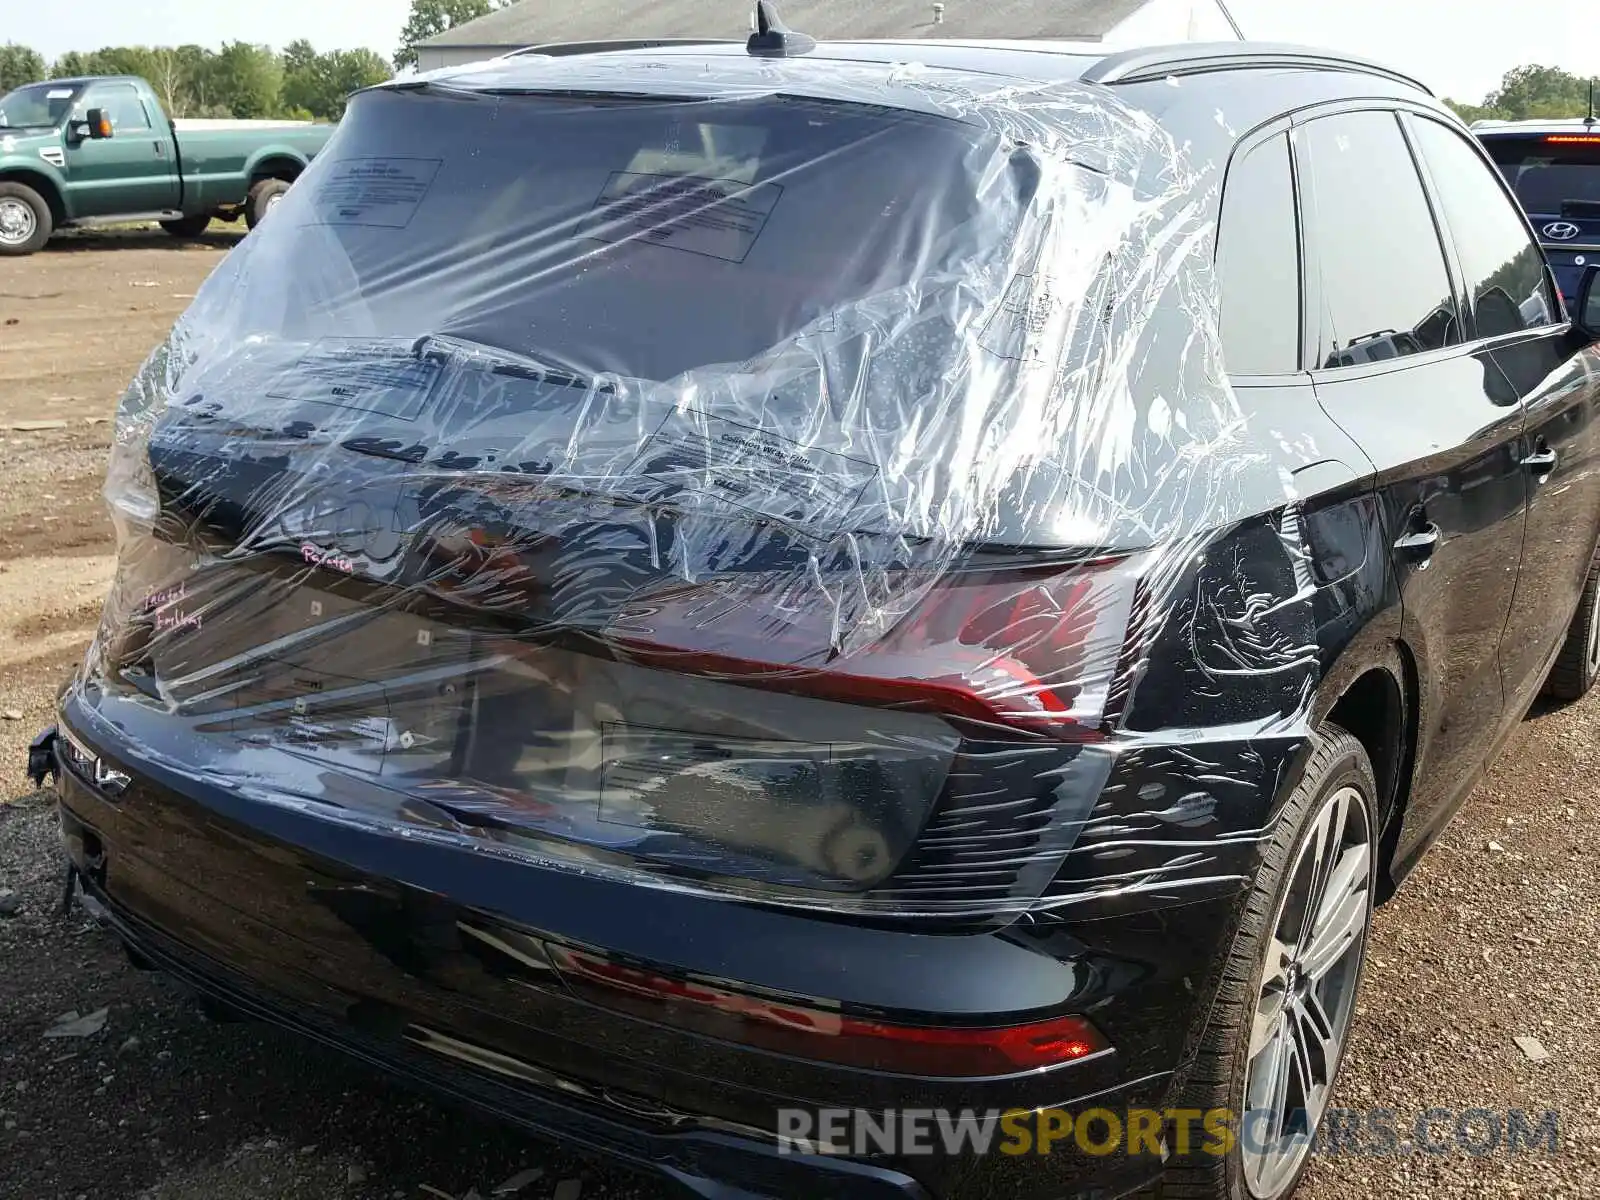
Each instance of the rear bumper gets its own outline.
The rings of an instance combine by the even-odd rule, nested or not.
[[[845,1200],[927,1200],[929,1192],[909,1175],[868,1164],[778,1152],[774,1146],[734,1134],[711,1132],[657,1134],[606,1115],[600,1097],[588,1104],[566,1099],[557,1093],[503,1082],[486,1073],[443,1067],[424,1053],[408,1051],[393,1039],[365,1032],[352,1023],[323,1021],[304,1008],[285,1004],[245,978],[150,926],[122,907],[87,875],[80,881],[98,919],[144,960],[201,993],[241,1012],[350,1055],[437,1096],[478,1109],[548,1139],[563,1142],[669,1178],[695,1195],[720,1200],[757,1196],[798,1197],[825,1194]],[[563,1079],[566,1089],[581,1086]]]
[[[780,1152],[776,1108],[991,1109],[1162,1107],[1207,972],[1229,918],[1221,901],[1123,918],[943,936],[842,923],[617,883],[394,837],[239,795],[137,758],[68,693],[62,724],[131,781],[115,796],[63,764],[60,790],[64,843],[103,917],[138,954],[225,1002],[550,1138],[647,1168],[702,1196],[1110,1198],[1143,1186],[1160,1168],[1154,1157],[1090,1156],[1060,1144],[1049,1155],[869,1156],[861,1159]],[[1045,1072],[972,1080],[925,1079],[798,1060],[592,1005],[462,936],[472,930],[498,932],[502,943],[527,930],[644,963],[888,1014],[999,1023],[1048,1008],[1090,1009],[1117,1049]]]

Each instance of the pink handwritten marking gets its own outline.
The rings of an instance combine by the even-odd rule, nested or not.
[[[354,573],[355,565],[351,559],[332,550],[324,551],[309,543],[302,543],[301,550],[303,559],[307,564],[325,567],[347,573]]]
[[[156,617],[156,627],[158,632],[173,632],[186,628],[198,629],[202,627],[202,618],[200,613],[189,614],[180,609],[175,612],[157,612]]]
[[[174,586],[161,590],[154,591],[147,594],[144,601],[144,607],[146,611],[152,611],[166,606],[171,603],[185,599],[187,595],[186,581],[181,581]]]

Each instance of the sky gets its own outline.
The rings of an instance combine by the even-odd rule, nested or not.
[[[1437,92],[1474,103],[1494,88],[1508,68],[1531,63],[1558,66],[1578,74],[1600,73],[1600,45],[1593,40],[1594,0],[1527,0],[1500,12],[1451,0],[1227,0],[1248,37],[1331,47],[1375,58],[1420,77]],[[91,50],[105,45],[198,43],[213,46],[236,39],[280,46],[301,37],[322,50],[365,46],[392,56],[409,7],[409,0],[276,0],[264,4],[220,2],[216,0],[76,0],[52,3],[29,0],[0,0],[0,39],[31,45],[50,59],[68,50]]]

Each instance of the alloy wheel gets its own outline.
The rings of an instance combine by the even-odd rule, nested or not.
[[[1296,1179],[1326,1109],[1351,1020],[1372,909],[1372,836],[1366,803],[1355,787],[1345,786],[1328,795],[1298,853],[1274,926],[1260,985],[1247,1056],[1244,1108],[1238,1132],[1246,1183],[1256,1200],[1277,1200]]]
[[[32,208],[21,200],[14,197],[2,197],[0,201],[0,243],[19,246],[28,242],[35,234],[37,227],[37,219]]]

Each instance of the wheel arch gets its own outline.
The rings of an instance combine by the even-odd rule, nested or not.
[[[260,152],[250,163],[247,169],[247,191],[264,180],[276,179],[292,184],[309,165],[305,159],[291,151],[279,148],[268,148]]]
[[[1372,764],[1378,787],[1378,903],[1391,898],[1397,886],[1392,864],[1412,791],[1416,749],[1419,687],[1416,660],[1403,641],[1396,639],[1379,655],[1354,664],[1345,664],[1336,689],[1325,699],[1321,718],[1346,730],[1361,743]]]
[[[31,188],[41,196],[49,207],[54,225],[58,227],[70,220],[65,203],[64,193],[59,184],[49,173],[29,167],[2,166],[0,170],[0,182],[14,182]]]

